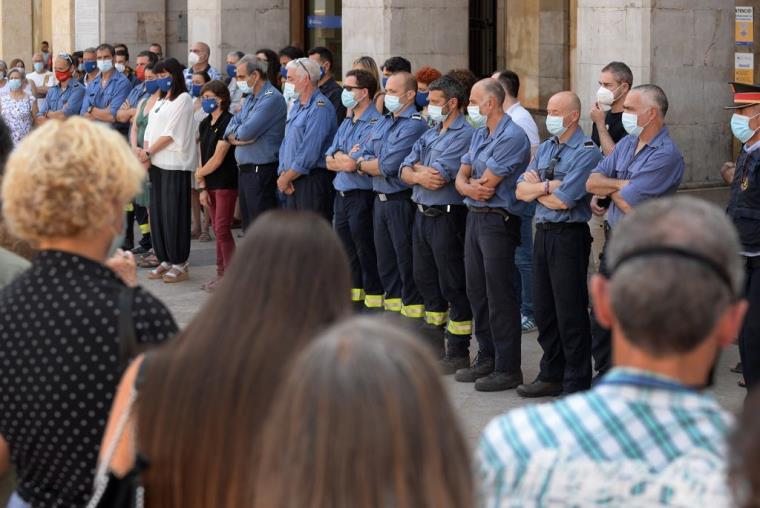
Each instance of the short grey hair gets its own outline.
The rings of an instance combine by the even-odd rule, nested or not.
[[[641,93],[650,106],[656,108],[659,112],[662,119],[666,116],[669,106],[667,97],[663,90],[658,86],[653,84],[644,84],[635,87],[631,90]]]
[[[21,77],[22,80],[26,78],[26,76],[25,69],[21,67],[12,67],[8,72],[6,77],[10,76],[13,72],[17,72],[20,73]]]
[[[288,69],[295,69],[300,75],[306,74],[309,78],[312,84],[316,85],[319,81],[320,77],[320,66],[314,61],[308,58],[297,58],[299,59],[289,61],[286,67]]]
[[[617,226],[607,249],[605,262],[610,269],[610,293],[613,310],[622,330],[629,341],[641,349],[658,356],[692,351],[706,339],[727,307],[734,303],[742,290],[744,275],[737,232],[723,210],[705,201],[685,195],[648,201],[624,218]],[[630,254],[657,247],[669,247],[687,251],[708,261],[694,259],[674,253],[659,253],[627,258]],[[627,259],[618,266],[623,257]]]
[[[96,54],[97,52],[96,48],[94,47],[89,47],[84,50],[83,51],[83,55],[86,53]]]
[[[263,62],[256,58],[256,56],[252,54],[246,54],[234,65],[238,66],[245,63],[246,69],[246,73],[249,77],[253,73],[257,71],[260,73],[263,78],[267,79],[267,74],[268,66],[267,62]]]
[[[498,104],[501,105],[506,98],[506,92],[503,86],[499,82],[498,80],[491,78],[485,78],[478,82],[483,88],[484,93],[486,97],[495,98]]]

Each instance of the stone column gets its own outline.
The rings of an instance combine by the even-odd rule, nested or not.
[[[33,50],[32,41],[33,28],[32,23],[33,17],[32,0],[0,0],[0,54],[8,65],[13,58],[23,58],[29,67]]]
[[[129,47],[132,61],[140,51],[147,50],[150,44],[155,41],[165,45],[166,19],[166,0],[100,0],[101,42],[105,41],[112,44],[123,43]]]
[[[721,108],[732,101],[727,82],[733,80],[734,24],[734,0],[670,0],[665,7],[651,0],[578,0],[578,32],[577,63],[573,83],[586,109],[594,100],[599,72],[604,65],[614,60],[623,61],[631,67],[634,75],[634,84],[653,83],[662,87],[668,97],[670,105],[666,119],[670,132],[684,155],[686,167],[683,187],[701,187],[721,184],[718,170],[723,162],[731,158],[731,135],[728,121],[730,114]]]
[[[57,0],[52,3],[52,31],[51,44],[54,55],[63,52],[71,53],[76,50],[75,35],[75,4],[74,0]]]
[[[261,48],[272,48],[275,52],[289,43],[289,0],[188,0],[188,44],[198,41],[206,42],[211,48],[210,64],[223,71],[226,55],[229,51],[238,50],[249,53]]]
[[[342,38],[343,70],[349,69],[352,61],[359,56],[366,55],[372,56],[380,66],[389,57],[398,55],[410,59],[413,70],[424,65],[429,65],[444,72],[452,68],[468,67],[468,55],[469,13],[467,0],[344,0],[342,6],[343,25]]]

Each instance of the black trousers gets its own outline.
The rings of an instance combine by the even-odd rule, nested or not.
[[[471,304],[475,327],[474,331],[479,345],[479,354],[483,357],[495,359],[495,371],[513,373],[519,371],[521,366],[521,325],[519,300],[513,279],[516,275],[515,250],[520,241],[520,220],[519,216],[509,215],[508,220],[496,213],[476,213],[471,210],[468,215],[465,245],[465,258],[467,293]]]
[[[244,230],[263,212],[278,207],[276,179],[277,181],[277,162],[269,164],[258,165],[246,164],[240,166],[239,181],[239,198],[242,226]]]
[[[587,272],[591,241],[590,232],[587,223],[574,223],[565,225],[555,224],[546,225],[538,224],[533,248],[533,288],[535,317],[538,328],[538,341],[543,350],[539,378],[543,381],[562,383],[566,394],[588,389],[591,382],[591,336],[588,306]]]
[[[378,272],[377,257],[374,243],[373,228],[373,206],[375,194],[370,190],[354,190],[345,192],[336,192],[334,207],[334,229],[341,239],[349,260],[352,278],[352,299],[356,302],[364,302],[368,308],[378,308],[382,306],[383,288]],[[361,297],[361,293],[365,294],[368,298]]]
[[[309,175],[302,176],[293,182],[295,190],[293,194],[286,196],[285,208],[295,210],[304,210],[313,211],[325,217],[332,224],[333,216],[334,188],[332,183],[334,177],[334,173],[321,168],[314,168]]]
[[[427,216],[418,209],[415,215],[412,244],[413,248],[413,269],[414,279],[424,302],[425,310],[425,321],[427,326],[440,328],[442,334],[447,312],[450,325],[447,331],[449,356],[456,357],[467,356],[471,334],[472,310],[467,296],[464,263],[464,242],[467,214],[467,208],[463,206],[452,206],[450,212],[432,210],[427,213],[440,213],[435,216]]]
[[[186,262],[189,257],[191,241],[191,172],[167,170],[152,165],[149,169],[149,175],[151,183],[150,200],[150,208],[152,239],[155,254],[159,261],[174,264],[181,264]]]
[[[594,362],[594,368],[600,377],[612,368],[612,350],[611,331],[600,324],[597,320],[592,307],[590,314],[592,341],[591,351]],[[604,249],[600,258],[600,266],[599,273],[605,276],[609,275],[606,263]],[[608,236],[607,242],[610,242]],[[605,251],[607,244],[605,242]]]
[[[397,194],[400,199],[395,198],[383,201],[376,195],[374,203],[374,238],[377,254],[378,270],[385,294],[386,310],[401,312],[408,317],[422,317],[423,311],[422,298],[414,281],[413,270],[412,234],[415,209],[410,197],[410,193],[405,192]]]
[[[749,301],[749,306],[738,340],[744,378],[748,389],[751,390],[757,386],[760,381],[760,258],[745,258],[746,268],[745,297]]]

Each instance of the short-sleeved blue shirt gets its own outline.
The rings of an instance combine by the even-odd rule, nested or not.
[[[487,169],[503,179],[496,188],[496,192],[492,198],[485,202],[477,201],[465,196],[464,201],[468,206],[502,208],[515,215],[529,215],[529,208],[526,203],[517,200],[515,193],[518,176],[522,175],[527,167],[530,160],[530,143],[524,130],[511,120],[509,115],[505,114],[491,135],[485,126],[478,129],[473,136],[468,151],[463,155],[461,163],[472,166],[471,178],[481,178]]]
[[[601,153],[590,137],[586,136],[581,129],[579,127],[566,143],[560,145],[556,136],[540,144],[534,158],[529,165],[528,170],[537,170],[543,181],[547,177],[542,173],[549,165],[552,158],[558,156],[559,160],[554,169],[554,179],[563,181],[561,185],[552,194],[569,208],[565,210],[557,210],[549,208],[537,201],[535,219],[537,223],[553,223],[572,222],[585,223],[591,219],[590,196],[586,190],[586,183],[591,172],[598,164],[602,157]],[[517,183],[525,179],[521,175]]]
[[[399,172],[399,176],[404,167],[410,167],[417,163],[436,169],[439,173],[448,183],[440,189],[434,191],[427,189],[420,185],[413,185],[413,202],[427,206],[438,205],[459,205],[463,204],[463,199],[456,189],[454,183],[461,164],[462,155],[468,150],[471,139],[475,131],[466,121],[463,115],[458,115],[446,131],[442,133],[442,124],[428,130],[421,136],[413,146],[411,151],[402,164]]]
[[[667,127],[663,127],[657,135],[636,154],[639,137],[629,135],[622,139],[616,146],[614,151],[600,163],[593,172],[602,174],[610,178],[625,180],[630,180],[629,184],[620,191],[621,196],[632,208],[650,199],[675,193],[681,182],[685,168],[682,155],[670,136]],[[608,222],[612,227],[623,217],[624,213],[612,201],[608,214]]]
[[[366,160],[378,159],[379,168],[381,175],[372,177],[373,190],[379,193],[390,194],[408,190],[409,186],[400,180],[398,175],[401,164],[410,152],[414,144],[428,128],[427,122],[423,118],[413,107],[409,106],[396,117],[389,113],[384,119],[373,131],[368,142],[362,151],[362,157]]]
[[[271,164],[277,162],[280,149],[284,137],[287,108],[285,101],[281,93],[270,82],[266,81],[258,93],[249,95],[242,103],[240,112],[236,114],[230,122],[225,133],[225,138],[234,135],[236,139],[247,142],[253,140],[253,143],[236,146],[235,154],[238,165],[251,164],[257,165],[264,164]]]
[[[325,154],[337,130],[337,123],[335,109],[331,102],[320,92],[316,90],[305,105],[298,100],[294,104],[286,124],[284,140],[280,148],[278,175],[291,169],[302,175],[309,175],[312,170],[318,168],[326,169]]]
[[[376,109],[373,104],[369,104],[361,116],[355,119],[350,116],[345,118],[341,124],[330,146],[325,154],[331,156],[338,152],[342,152],[356,160],[361,156],[361,150],[352,153],[352,148],[357,145],[361,147],[367,142],[372,131],[384,118]],[[333,181],[335,189],[339,191],[362,190],[372,190],[372,177],[354,172],[338,172]]]
[[[85,92],[85,87],[78,81],[74,79],[70,79],[64,91],[58,84],[48,89],[45,100],[43,101],[37,116],[45,116],[46,113],[51,112],[63,111],[65,116],[79,115]]]

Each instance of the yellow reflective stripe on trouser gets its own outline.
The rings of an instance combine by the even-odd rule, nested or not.
[[[400,298],[392,298],[390,299],[385,299],[384,303],[384,307],[386,311],[398,312],[402,312],[402,302]]]
[[[375,309],[383,307],[383,295],[369,295],[369,294],[365,296],[364,303],[367,308],[371,308]]]
[[[131,202],[125,205],[125,212],[133,212],[134,210],[133,202],[132,204]]]
[[[150,233],[151,231],[149,222],[145,224],[143,224],[139,225],[139,227],[141,234],[145,235]]]
[[[441,326],[445,325],[448,316],[448,312],[437,312],[425,311],[425,320],[427,324],[434,326]]]
[[[352,302],[359,302],[363,301],[365,297],[364,290],[361,288],[352,288],[351,291],[351,296]]]
[[[472,321],[457,322],[455,321],[449,321],[448,330],[451,334],[456,335],[472,335]]]
[[[401,315],[410,318],[422,318],[424,314],[424,305],[404,305],[401,311]]]

